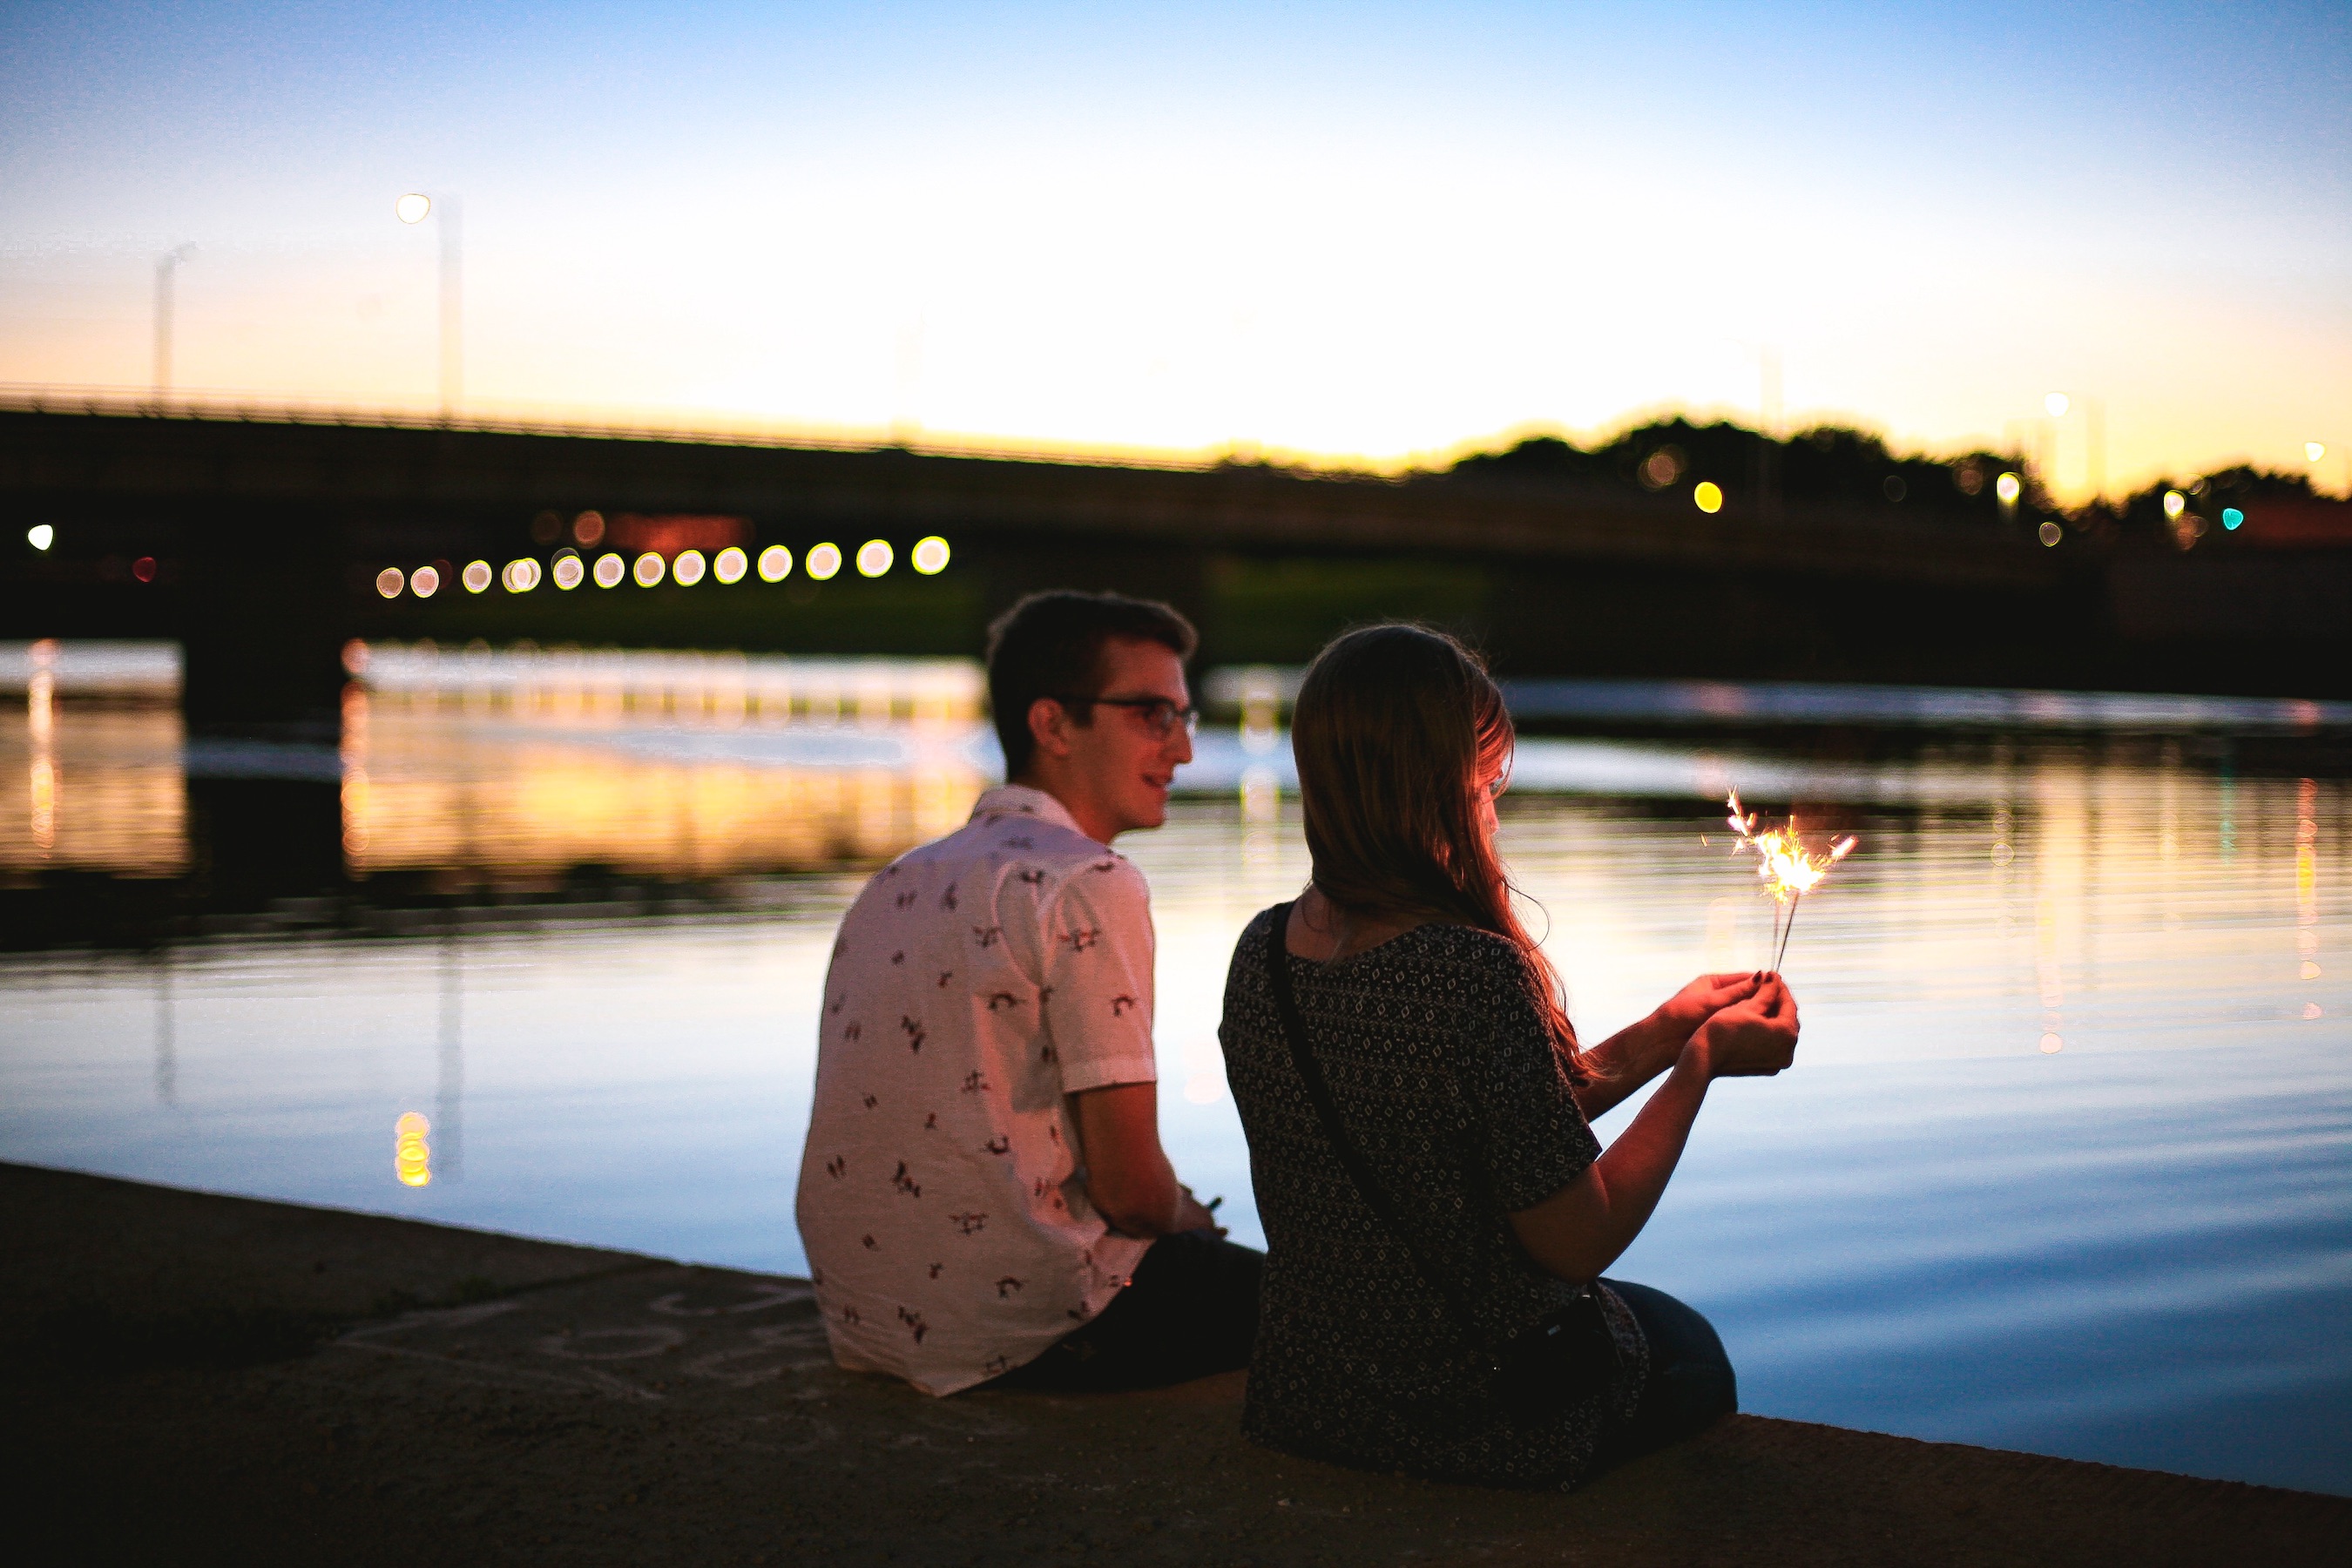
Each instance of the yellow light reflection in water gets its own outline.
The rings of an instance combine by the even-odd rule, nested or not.
[[[2323,972],[2317,961],[2319,936],[2317,784],[2312,777],[2298,781],[2296,801],[2294,877],[2296,901],[2296,943],[2301,980],[2320,980]],[[2325,1011],[2317,1002],[2308,1002],[2301,1009],[2304,1019],[2318,1019]]]
[[[176,703],[152,698],[63,696],[52,666],[59,655],[58,644],[29,645],[23,703],[0,702],[0,777],[19,782],[0,790],[0,874],[72,868],[147,878],[177,875],[187,866],[186,792],[180,762],[184,734]]]
[[[963,751],[979,729],[983,679],[971,661],[754,659],[739,655],[476,650],[463,655],[383,643],[371,648],[368,691],[344,707],[344,848],[352,874],[426,869],[478,872],[509,885],[545,882],[584,866],[638,875],[691,878],[814,868],[882,859],[961,824],[984,781]]]
[[[396,1178],[402,1184],[412,1187],[424,1187],[431,1183],[429,1132],[431,1123],[424,1115],[412,1111],[402,1114],[396,1121],[394,1166]]]

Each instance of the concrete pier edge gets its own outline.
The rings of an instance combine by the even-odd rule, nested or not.
[[[16,1562],[1003,1563],[1119,1561],[1170,1563],[2266,1563],[2332,1562],[2352,1536],[2352,1500],[1744,1415],[1566,1497],[1498,1492],[1360,1474],[1255,1449],[1239,1436],[1240,1375],[1148,1394],[1087,1398],[988,1393],[940,1401],[833,1366],[804,1282],[424,1223],[0,1163],[0,1342],[11,1420],[0,1425]]]

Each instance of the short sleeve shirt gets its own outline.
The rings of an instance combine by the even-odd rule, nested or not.
[[[1020,1366],[1095,1316],[1129,1281],[1149,1242],[1112,1234],[1089,1201],[1069,1094],[1157,1079],[1152,1038],[1154,942],[1146,881],[1133,864],[1082,833],[1058,800],[1036,789],[1009,785],[984,794],[963,829],[903,856],[870,880],[844,919],[825,984],[813,1108],[795,1210],[835,1358],[847,1368],[889,1372],[942,1395]]]
[[[1268,1240],[1260,1324],[1244,1413],[1246,1432],[1270,1446],[1335,1462],[1488,1485],[1570,1485],[1585,1471],[1610,1412],[1630,1415],[1646,1376],[1646,1348],[1632,1312],[1604,1289],[1601,1305],[1617,1349],[1615,1377],[1603,1394],[1538,1421],[1498,1407],[1459,1319],[1405,1245],[1364,1200],[1339,1159],[1292,1062],[1265,975],[1269,944],[1288,966],[1304,1026],[1341,1120],[1423,1258],[1454,1280],[1486,1348],[1499,1347],[1574,1297],[1574,1289],[1541,1270],[1518,1244],[1507,1218],[1570,1185],[1599,1154],[1511,944],[1493,934],[1455,925],[1427,923],[1356,956],[1323,965],[1286,953],[1269,910],[1244,930],[1229,972],[1221,1034],[1230,1086],[1248,1139],[1256,1202]]]

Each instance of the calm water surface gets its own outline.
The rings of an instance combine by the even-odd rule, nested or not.
[[[1658,1215],[1616,1271],[1690,1299],[1724,1331],[1753,1412],[2352,1493],[2352,1017],[2343,777],[2234,774],[2226,750],[2189,737],[1927,737],[1881,761],[1808,762],[1792,747],[1545,740],[1526,746],[1505,811],[1507,842],[1589,1036],[1622,1026],[1700,968],[1750,968],[1764,960],[1769,910],[1719,832],[1721,788],[1861,831],[1864,848],[1802,910],[1785,967],[1806,1011],[1799,1068],[1779,1079],[1718,1085]],[[427,1217],[761,1269],[803,1268],[791,1208],[830,931],[870,861],[961,819],[989,763],[948,677],[944,695],[832,697],[824,712],[444,704],[382,690],[348,711],[343,745],[310,755],[188,746],[169,711],[15,704],[0,713],[0,876],[60,868],[169,878],[188,863],[189,777],[320,777],[340,800],[344,865],[362,885],[427,874],[450,888],[531,886],[583,864],[740,880],[748,908],[686,918],[550,918],[473,898],[376,922],[383,935],[220,935],[134,954],[52,951],[0,960],[0,1157],[231,1192]],[[1152,878],[1159,930],[1163,1130],[1181,1172],[1252,1242],[1261,1239],[1214,1034],[1230,943],[1252,913],[1297,891],[1307,868],[1281,754],[1214,735],[1170,826],[1121,843]],[[424,1185],[398,1179],[395,1120],[426,1119]]]

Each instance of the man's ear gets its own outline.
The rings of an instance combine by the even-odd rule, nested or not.
[[[1053,698],[1040,697],[1034,700],[1026,716],[1029,731],[1038,750],[1055,758],[1063,758],[1070,755],[1071,746],[1067,732],[1071,718],[1063,704]]]

